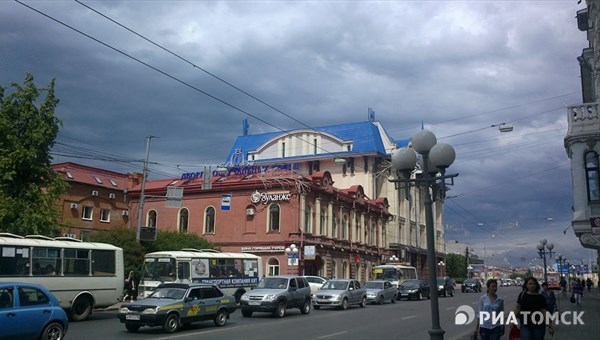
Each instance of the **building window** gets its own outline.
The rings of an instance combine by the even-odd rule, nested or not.
[[[332,236],[333,238],[337,238],[338,236],[338,218],[336,213],[333,213],[332,218]]]
[[[313,154],[316,154],[314,155],[318,154],[318,149],[317,140],[315,137],[313,140],[314,143],[312,144],[314,145]]]
[[[319,233],[320,235],[324,235],[325,233],[325,229],[327,217],[324,209],[321,209],[320,219],[319,224]]]
[[[268,276],[272,276],[279,275],[280,270],[279,269],[279,261],[275,258],[270,258],[268,261],[267,266],[267,270]]]
[[[91,231],[89,230],[81,230],[80,233],[80,239],[84,242],[90,242],[91,240]]]
[[[342,239],[345,240],[349,239],[349,224],[348,215],[343,215],[342,222]]]
[[[185,208],[180,210],[179,216],[179,220],[178,231],[182,233],[187,233],[188,231],[188,220],[189,214],[188,210]]]
[[[146,226],[149,227],[156,228],[157,222],[157,212],[154,210],[150,210],[147,215],[147,221]]]
[[[93,208],[88,206],[83,206],[82,213],[82,219],[87,220],[92,220],[93,216]]]
[[[285,158],[286,156],[286,144],[284,141],[282,144],[282,158]]]
[[[360,214],[356,213],[355,214],[355,230],[356,228],[355,236],[355,240],[356,242],[360,242],[361,230],[361,221]]]
[[[332,260],[331,265],[331,270],[332,274],[331,274],[333,279],[337,279],[337,265],[335,260]]]
[[[343,261],[342,266],[342,274],[344,279],[346,279],[350,277],[349,268],[348,262],[347,261]]]
[[[272,204],[269,208],[269,219],[268,223],[269,227],[268,231],[279,231],[280,229],[280,208],[278,204]]]
[[[308,203],[305,208],[304,221],[304,232],[312,233],[312,208]]]
[[[376,241],[376,232],[377,228],[375,223],[372,223],[372,225],[370,231],[370,239],[369,243],[372,245],[375,245]]]
[[[587,185],[588,201],[595,201],[600,200],[599,162],[598,154],[594,151],[590,151],[585,154],[585,165]]]
[[[215,209],[212,207],[208,207],[205,212],[205,225],[204,227],[205,233],[214,234],[215,232]]]
[[[103,209],[103,207],[100,211],[100,221],[103,222],[110,222],[110,209]]]

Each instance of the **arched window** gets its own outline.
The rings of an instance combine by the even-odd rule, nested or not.
[[[147,214],[146,225],[147,227],[156,228],[157,222],[157,212],[154,210],[149,210]]]
[[[331,265],[332,278],[334,279],[338,278],[337,275],[337,265],[335,260],[332,260]]]
[[[269,219],[268,223],[269,227],[269,231],[279,231],[280,229],[280,208],[278,204],[272,204],[269,208]]]
[[[270,258],[267,263],[267,270],[268,276],[280,275],[279,274],[280,270],[279,269],[279,262],[277,258]]]
[[[338,217],[336,213],[334,212],[332,216],[332,235],[330,235],[334,238],[338,238]]]
[[[590,151],[585,154],[585,165],[587,185],[588,199],[589,201],[593,201],[600,200],[600,196],[599,165],[599,160],[598,155],[595,151]]]
[[[188,209],[185,208],[180,210],[179,215],[178,231],[182,233],[187,233],[188,231],[188,222],[189,214]]]
[[[208,207],[205,211],[205,216],[204,231],[205,233],[214,234],[215,232],[215,215],[216,213],[214,208],[212,207]]]
[[[342,234],[341,239],[345,240],[349,239],[349,219],[348,215],[344,214],[342,220]]]
[[[312,233],[312,217],[313,219],[312,213],[312,209],[311,205],[307,204],[306,205],[304,215],[304,232]]]
[[[361,240],[361,220],[360,215],[359,213],[355,213],[355,230],[356,228],[355,236],[356,242],[360,242]]]
[[[327,218],[326,214],[325,209],[321,209],[320,219],[319,224],[319,233],[320,235],[324,235],[325,234],[326,222]]]
[[[346,279],[350,277],[349,270],[349,266],[347,261],[343,261],[342,266],[342,274],[344,279]]]
[[[375,245],[377,240],[376,241],[376,236],[377,226],[375,222],[373,222],[370,231],[370,243],[371,245]]]

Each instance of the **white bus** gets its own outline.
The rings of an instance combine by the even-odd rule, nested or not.
[[[217,284],[225,293],[235,296],[237,302],[244,293],[256,285],[263,275],[261,257],[252,254],[242,253],[227,253],[214,250],[200,250],[188,248],[179,251],[162,251],[145,254],[138,295],[142,298],[148,296],[159,284],[175,282],[180,283],[210,283]]]
[[[413,279],[417,279],[417,275],[416,268],[411,266],[391,263],[392,264],[387,264],[375,266],[372,271],[374,279],[379,280],[387,280],[391,281],[394,286],[397,287],[402,284],[406,280]]]
[[[86,319],[95,307],[106,307],[119,302],[122,297],[124,285],[124,274],[123,253],[122,249],[112,245],[101,243],[90,243],[67,237],[50,238],[38,235],[19,236],[7,233],[0,233],[0,281],[6,282],[11,281],[38,283],[48,288],[60,301],[62,306],[67,312],[72,320],[77,321]]]

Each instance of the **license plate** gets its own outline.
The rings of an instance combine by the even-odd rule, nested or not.
[[[401,296],[408,296],[410,294],[401,294]]]
[[[139,322],[140,318],[140,315],[126,315],[126,320],[138,320]]]
[[[251,301],[250,300],[249,305],[260,305],[260,302],[256,301]]]

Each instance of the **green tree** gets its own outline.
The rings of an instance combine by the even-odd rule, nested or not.
[[[23,86],[13,82],[9,88],[0,86],[0,144],[0,231],[10,232],[18,234],[41,234],[54,237],[60,233],[59,212],[55,204],[65,190],[66,185],[52,168],[50,153],[62,122],[53,114],[59,101],[55,96],[54,78],[47,88],[36,88],[32,74],[26,74]],[[41,92],[46,92],[45,98],[40,100]],[[12,89],[9,94],[7,89]]]
[[[466,259],[463,255],[455,254],[448,254],[446,258],[446,268],[448,276],[452,278],[458,279],[462,279],[466,277],[467,272],[465,264]]]
[[[218,246],[212,244],[202,237],[195,234],[189,234],[172,231],[162,231],[158,230],[156,241],[150,242],[142,242],[143,245],[147,252],[151,252],[167,250],[180,250],[184,248],[207,249],[218,249]]]

